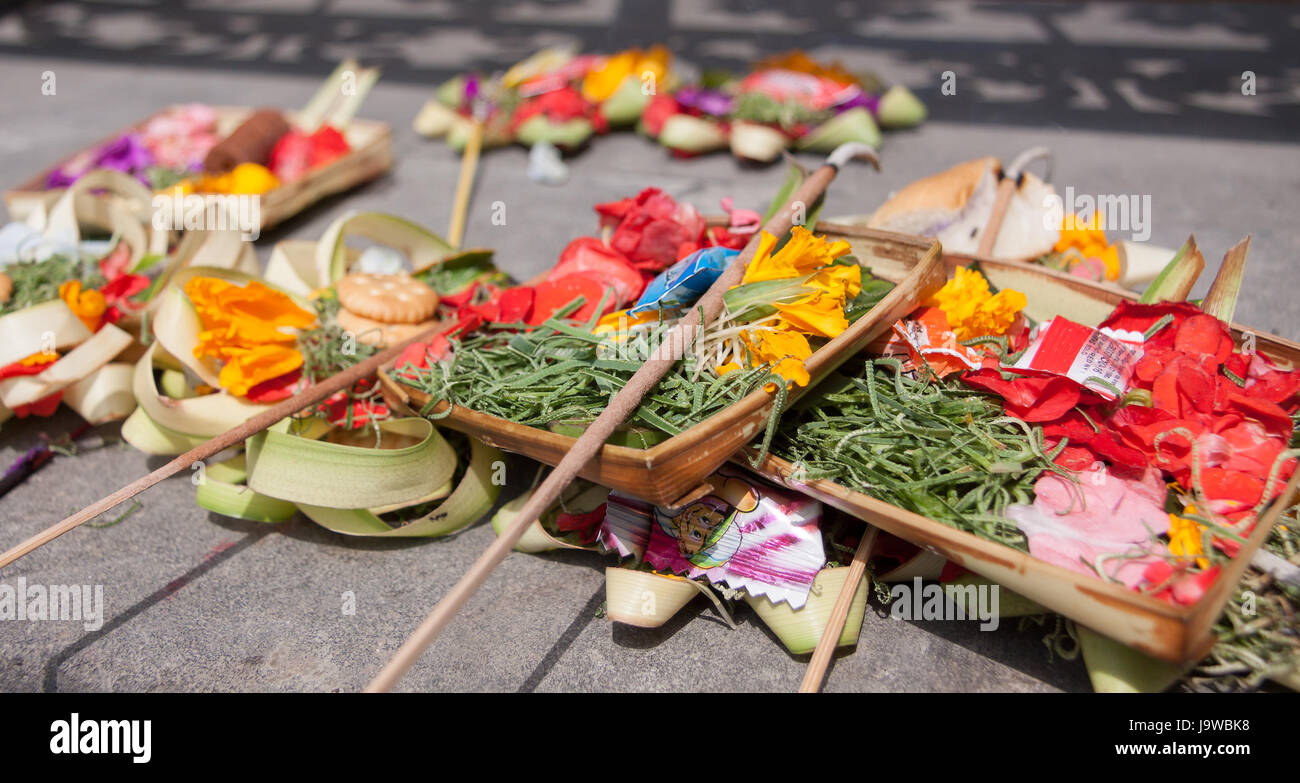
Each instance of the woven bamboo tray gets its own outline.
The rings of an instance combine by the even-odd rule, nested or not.
[[[712,487],[704,481],[723,463],[764,430],[775,395],[759,389],[716,415],[646,450],[608,444],[580,475],[604,486],[666,507],[677,507],[707,493]],[[888,268],[896,287],[879,303],[842,334],[816,351],[805,364],[812,378],[808,387],[790,390],[788,405],[929,297],[946,279],[937,241],[861,228],[852,228],[855,257],[877,277],[877,267]],[[500,449],[518,453],[554,466],[577,440],[572,437],[515,423],[454,405],[448,417],[439,420],[439,424],[468,434]],[[386,399],[398,409],[418,410],[430,402],[428,396],[380,373]],[[447,404],[444,400],[432,409],[441,412]]]
[[[1200,602],[1192,606],[1178,606],[1038,560],[1028,554],[951,527],[827,480],[792,482],[793,464],[771,455],[755,471],[766,478],[816,498],[992,580],[1095,631],[1159,659],[1184,664],[1203,658],[1215,641],[1213,627],[1249,563],[1293,495],[1300,476],[1298,471],[1280,497],[1270,506],[1247,541]],[[1038,266],[981,259],[979,268],[995,287],[1020,289],[1029,298],[1028,315],[1039,320],[1058,314],[1094,327],[1123,299],[1136,300],[1138,295]],[[1300,344],[1233,324],[1234,337],[1254,334],[1257,351],[1277,361],[1300,364]],[[962,260],[948,257],[945,264],[950,270]],[[833,236],[837,233],[833,226],[820,226]],[[878,269],[877,274],[888,277],[890,270]]]
[[[302,178],[261,195],[261,228],[265,230],[297,214],[321,199],[350,189],[381,175],[392,166],[391,128],[385,123],[354,118],[343,131],[352,149],[346,155],[311,170]],[[24,220],[40,204],[51,205],[64,190],[45,188],[49,174],[84,152],[84,150],[67,157],[4,194],[5,205],[12,220]],[[253,112],[254,108],[213,106],[217,115],[217,131],[220,136],[228,135]],[[126,133],[141,129],[153,116],[102,140],[86,149],[96,149]],[[285,116],[292,122],[294,114],[286,111]]]

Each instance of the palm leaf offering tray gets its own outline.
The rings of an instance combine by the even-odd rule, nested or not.
[[[491,312],[468,312],[466,318],[488,321],[475,336],[414,351],[381,378],[394,406],[425,414],[443,425],[548,464],[557,464],[609,397],[659,344],[674,315],[690,305],[692,274],[695,296],[708,284],[697,280],[736,252],[725,247],[731,236],[726,228],[711,229],[690,208],[649,192],[617,204],[597,206],[614,228],[609,245],[596,238],[575,240],[543,283],[504,291]],[[704,331],[686,351],[679,373],[669,377],[581,474],[593,481],[660,505],[670,505],[708,491],[706,478],[744,444],[770,428],[774,413],[880,334],[892,320],[916,307],[938,284],[943,275],[936,245],[864,229],[857,232],[854,256],[847,257],[848,242],[830,243],[798,226],[780,250],[770,236],[744,285],[735,289],[728,304],[730,317],[713,332]],[[659,222],[684,229],[689,241],[708,245],[669,268],[645,288],[619,247],[650,271],[667,267],[677,246],[656,262],[649,239],[665,230],[650,224],[659,209]],[[904,271],[897,286],[869,275],[877,260]],[[603,290],[604,280],[616,280],[618,286]]]
[[[277,249],[264,279],[233,269],[192,265],[176,273],[152,322],[152,342],[132,368],[132,387],[139,405],[123,425],[123,439],[148,454],[173,455],[188,451],[266,411],[280,401],[342,373],[406,335],[419,333],[451,318],[455,311],[443,302],[501,278],[486,251],[455,253],[441,238],[406,220],[378,213],[352,213],[335,221],[320,240]],[[446,535],[482,517],[494,503],[501,485],[491,481],[492,466],[502,458],[497,449],[452,433],[447,438],[424,418],[393,416],[381,399],[373,378],[364,378],[248,439],[205,466],[196,494],[198,506],[224,515],[263,522],[283,522],[300,513],[338,534],[374,537],[430,537]],[[360,252],[346,243],[352,236],[380,243]],[[440,268],[451,257],[458,274]]]
[[[927,114],[924,105],[903,85],[887,86],[874,74],[850,72],[838,63],[818,62],[800,50],[765,58],[740,77],[715,70],[691,79],[663,45],[605,55],[580,54],[563,48],[544,49],[499,74],[467,73],[445,82],[415,118],[414,128],[424,136],[445,138],[450,147],[461,151],[472,143],[491,148],[517,143],[551,152],[551,156],[535,152],[528,172],[533,179],[559,185],[567,176],[556,150],[573,151],[612,129],[633,127],[680,158],[728,149],[739,159],[771,164],[787,149],[827,152],[851,140],[879,148],[883,129],[906,128],[920,124]]]
[[[116,170],[92,170],[60,194],[48,209],[40,203],[24,222],[11,222],[0,230],[0,358],[0,423],[12,416],[51,417],[63,402],[93,425],[125,418],[135,407],[129,363],[145,349],[140,339],[142,327],[166,297],[177,273],[197,264],[242,274],[257,268],[255,256],[234,230],[190,233],[173,245],[170,232],[157,230],[139,218],[149,196],[139,183]],[[92,189],[111,198],[92,195]]]
[[[10,216],[21,221],[42,205],[51,205],[61,191],[92,170],[108,168],[138,179],[142,189],[173,197],[174,207],[161,211],[172,230],[210,227],[196,222],[200,213],[179,197],[193,196],[258,196],[257,214],[247,210],[226,218],[240,221],[239,229],[255,237],[261,230],[276,225],[327,196],[347,191],[386,172],[392,165],[391,132],[387,123],[353,118],[379,73],[349,60],[341,63],[300,112],[282,112],[276,109],[192,104],[170,106],[37,174],[3,195]],[[156,224],[151,211],[143,213],[150,224]],[[145,205],[152,210],[152,198]]]
[[[984,260],[973,271],[961,266],[934,305],[896,324],[891,344],[879,343],[804,398],[784,418],[759,474],[846,511],[1154,658],[1187,665],[1205,656],[1219,636],[1235,633],[1214,625],[1252,564],[1272,564],[1284,589],[1296,548],[1293,534],[1277,520],[1294,517],[1295,397],[1300,346],[1241,327],[1228,327],[1214,314],[1231,317],[1231,283],[1217,286],[1200,306],[1159,300],[1184,296],[1202,263],[1192,242],[1143,300],[1052,271]],[[1039,321],[1033,341],[1011,320],[1002,334],[978,334],[992,325],[980,311],[991,308],[981,274],[989,281],[1018,284],[996,295],[1023,301],[1020,317]],[[1127,362],[1116,385],[1078,371],[1080,346],[1105,346]],[[1229,253],[1220,281],[1241,273],[1246,243]],[[1256,669],[1284,677],[1295,661],[1294,650]],[[969,328],[957,342],[939,312]],[[1094,357],[1087,372],[1113,369]],[[1211,385],[1202,392],[1189,391],[1202,378]],[[1058,341],[1072,331],[1072,349]],[[1132,342],[1114,346],[1111,334]]]
[[[916,545],[893,566],[878,565],[875,581],[940,580],[951,590],[1002,589],[1001,618],[1056,612],[1080,624],[1075,635],[1097,690],[1159,690],[1183,676],[1191,688],[1257,687],[1263,679],[1296,684],[1298,656],[1289,606],[1297,591],[1294,489],[1295,426],[1300,346],[1235,326],[1229,331],[1211,312],[1231,315],[1231,277],[1243,268],[1245,244],[1231,251],[1214,291],[1201,305],[1173,304],[1192,285],[1203,263],[1191,240],[1146,300],[1045,268],[993,261],[953,269],[953,280],[869,349],[847,361],[784,412],[767,456],[756,447],[708,477],[707,488],[671,506],[647,502],[635,492],[579,481],[531,526],[515,548],[531,553],[563,548],[610,552],[625,561],[606,570],[609,619],[642,627],[659,627],[698,595],[706,595],[729,623],[728,600],[744,600],[792,653],[811,652],[828,623],[835,597],[846,584],[853,595],[837,647],[856,643],[870,580],[854,583],[845,559],[860,537],[835,509]],[[1032,376],[1068,390],[1065,371],[992,375],[994,366],[1011,367],[1013,354],[1047,358],[1060,348],[1040,341],[1066,323],[1090,330],[1081,345],[1112,334],[1129,336],[1154,363],[1130,367],[1124,396],[1062,405],[1042,393],[1035,399],[990,391]],[[1217,407],[1181,409],[1162,430],[1115,434],[1130,415],[1153,418],[1169,400],[1163,367],[1179,364],[1161,351],[1193,352],[1203,326],[1224,379]],[[1219,450],[1200,462],[1193,447],[1168,449],[1167,438],[1195,432],[1237,443],[1238,457]],[[504,506],[492,520],[498,534],[509,529],[531,496],[527,492]],[[859,251],[860,231],[820,223],[818,229]],[[1071,410],[1097,426],[1086,429],[1059,420]],[[1014,281],[1027,292],[988,289],[988,280]],[[897,541],[880,554],[885,563],[908,545]],[[1166,455],[1168,468],[1156,468],[1147,453]],[[778,538],[784,542],[778,556],[764,543]],[[750,478],[741,468],[750,468],[772,485]],[[958,339],[952,323],[973,331]]]

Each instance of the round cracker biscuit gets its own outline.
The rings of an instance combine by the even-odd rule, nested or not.
[[[382,274],[354,273],[341,278],[336,285],[337,296],[342,306],[357,315],[386,324],[414,324],[422,322],[434,315],[440,300],[438,294],[426,284],[408,275],[402,274]]]
[[[353,334],[358,342],[382,348],[397,344],[434,326],[439,322],[435,318],[418,323],[405,323],[395,324],[378,321],[353,312],[345,308],[339,308],[336,318],[337,325],[344,330]]]

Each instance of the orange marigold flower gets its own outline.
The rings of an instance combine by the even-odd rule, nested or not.
[[[244,396],[254,386],[298,369],[304,361],[301,354],[294,346],[298,337],[290,329],[304,329],[315,325],[315,316],[300,307],[287,295],[256,281],[243,286],[213,277],[194,277],[185,284],[185,291],[198,315],[203,327],[193,352],[197,358],[214,357],[225,362],[218,377],[222,387],[236,396]]]
[[[103,317],[107,309],[107,303],[103,294],[97,290],[91,289],[83,290],[81,282],[77,280],[69,280],[61,284],[59,288],[59,296],[92,333],[97,331],[102,323]]]
[[[978,272],[959,266],[953,279],[947,282],[931,299],[927,304],[939,307],[944,313],[951,327],[959,340],[1004,334],[1014,321],[1016,316],[1027,304],[1027,300],[1021,292],[1008,289],[992,296],[987,280]]]
[[[666,75],[670,54],[664,46],[654,46],[644,52],[636,48],[623,51],[607,57],[601,65],[588,72],[583,79],[581,87],[582,96],[592,103],[600,103],[612,97],[629,77],[643,79],[647,73],[652,74],[656,84],[661,83]]]

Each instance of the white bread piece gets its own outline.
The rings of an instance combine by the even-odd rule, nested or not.
[[[869,227],[927,236],[935,236],[960,218],[972,196],[992,177],[995,185],[1000,166],[997,159],[990,156],[961,163],[945,171],[915,181],[902,188],[878,208],[868,221]]]
[[[993,209],[1001,166],[996,158],[984,157],[963,163],[905,186],[877,209],[866,223],[869,227],[936,238],[948,253],[974,254]],[[1054,187],[1027,172],[1008,206],[992,257],[1003,259],[1030,260],[1050,251],[1059,237],[1059,230],[1045,227],[1045,217],[1051,209],[1049,197],[1055,194]]]

